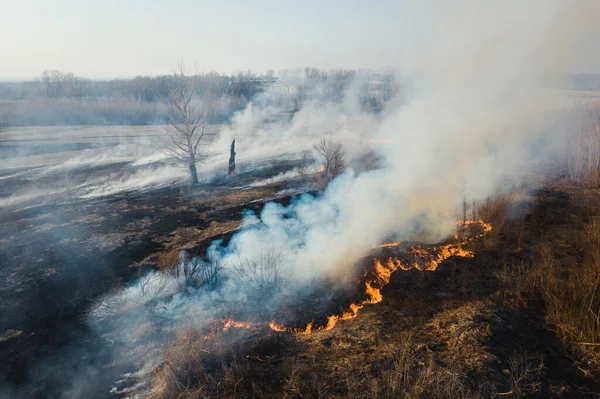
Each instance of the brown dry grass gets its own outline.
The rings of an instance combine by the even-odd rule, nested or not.
[[[495,391],[492,386],[470,380],[469,375],[488,373],[487,362],[493,358],[485,349],[484,341],[489,333],[478,317],[488,312],[489,303],[475,303],[449,311],[439,313],[429,323],[409,328],[397,328],[382,335],[378,311],[359,314],[358,318],[347,322],[334,330],[299,338],[308,344],[301,357],[290,360],[288,365],[289,373],[282,388],[284,397],[291,398],[475,398],[492,396]]]
[[[557,194],[550,193],[540,199],[541,203],[554,201],[553,196],[565,195],[566,199],[561,203],[550,206],[541,214],[536,216],[538,220],[526,226],[522,232],[528,244],[524,255],[505,263],[499,275],[501,285],[500,294],[505,304],[517,308],[530,309],[544,314],[549,328],[555,330],[567,349],[580,364],[582,369],[600,371],[600,193],[581,184],[568,184],[561,185]],[[503,230],[515,229],[508,224]]]
[[[294,345],[289,341],[292,337],[263,330],[251,330],[231,329],[226,332],[215,330],[205,331],[189,328],[178,331],[176,339],[164,355],[164,362],[156,374],[156,382],[149,396],[155,398],[176,398],[180,399],[203,398],[252,398],[263,397],[269,394],[272,382],[277,382],[282,370],[278,358],[272,353],[279,353],[281,357]]]
[[[567,157],[567,165],[570,178],[574,180],[581,181],[591,187],[596,187],[600,186],[600,109],[596,106],[589,106],[579,110],[578,121],[579,126],[574,135],[573,139],[569,141],[571,147]]]
[[[174,250],[162,252],[157,256],[156,266],[158,270],[165,272],[169,272],[173,270],[178,264],[180,260],[180,251]]]
[[[228,190],[222,194],[217,196],[211,196],[198,199],[199,204],[210,206],[215,209],[222,209],[234,206],[251,203],[251,202],[271,198],[277,191],[277,189],[270,187],[260,187],[260,188]]]
[[[490,348],[495,323],[504,323],[504,330],[517,335],[529,326],[512,324],[496,315],[499,308],[532,315],[540,315],[547,328],[555,330],[564,347],[581,369],[600,371],[600,193],[591,188],[599,183],[600,156],[593,151],[582,156],[583,141],[578,141],[579,155],[572,159],[572,181],[555,183],[553,188],[539,191],[535,210],[526,189],[507,195],[500,193],[483,202],[470,205],[470,216],[492,222],[495,229],[482,240],[473,244],[475,250],[490,254],[489,275],[496,273],[499,291],[485,298],[457,303],[451,299],[441,299],[439,305],[424,293],[423,302],[395,300],[386,300],[370,310],[364,309],[355,319],[342,322],[333,329],[306,336],[267,333],[265,340],[287,339],[300,343],[303,349],[293,355],[280,348],[276,353],[265,357],[253,342],[261,341],[257,336],[241,339],[222,334],[207,340],[204,333],[192,330],[180,331],[177,339],[167,352],[164,365],[159,370],[153,396],[163,398],[223,397],[346,398],[449,398],[520,397],[548,393],[540,386],[547,376],[543,350],[532,354],[522,348],[508,353],[493,352]],[[213,205],[217,208],[271,196],[272,189],[232,191]],[[239,220],[213,224],[207,230],[193,233],[193,242],[237,229]],[[409,307],[426,304],[434,308],[411,318]],[[159,261],[167,265],[174,264],[174,252],[163,254]],[[596,137],[587,133],[581,137],[594,145]],[[172,241],[178,246],[185,245],[183,237]]]
[[[583,231],[570,235],[569,244],[579,252],[576,260],[566,264],[560,264],[558,259],[549,251],[533,261],[539,262],[544,273],[541,279],[541,287],[547,310],[547,316],[550,323],[556,327],[557,331],[566,344],[571,347],[576,355],[590,367],[600,370],[600,220],[596,218],[584,227]]]

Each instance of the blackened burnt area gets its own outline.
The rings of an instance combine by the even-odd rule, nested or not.
[[[62,206],[55,205],[20,211],[21,218],[3,218],[0,237],[9,243],[0,247],[1,277],[0,286],[1,308],[0,332],[11,330],[22,331],[18,337],[0,342],[0,357],[6,361],[0,362],[0,378],[11,385],[18,386],[39,377],[28,375],[36,363],[77,341],[89,340],[87,327],[83,319],[85,312],[94,299],[118,285],[135,278],[142,270],[133,266],[162,247],[154,238],[182,226],[195,226],[201,228],[207,224],[200,216],[202,209],[186,209],[164,212],[172,208],[173,198],[163,193],[153,193],[152,198],[112,201],[84,202]],[[147,225],[121,238],[119,235],[130,223],[146,219]],[[118,237],[115,245],[103,247],[101,241],[115,233]],[[89,221],[76,222],[80,218],[92,217]],[[44,217],[43,224],[38,218]]]
[[[7,360],[0,363],[0,379],[14,387],[21,387],[28,383],[53,390],[60,380],[47,381],[53,376],[39,375],[40,365],[71,347],[93,347],[94,335],[90,334],[84,319],[86,311],[96,298],[115,287],[135,278],[145,271],[134,265],[163,249],[158,238],[182,227],[206,228],[213,221],[241,220],[244,210],[259,212],[267,200],[221,209],[213,209],[208,206],[188,201],[178,189],[166,188],[143,193],[128,193],[103,199],[37,206],[4,213],[0,219],[0,238],[9,243],[0,247],[0,304],[0,332],[11,330],[22,331],[19,336],[0,342],[0,358]],[[234,232],[208,238],[197,245],[190,255],[203,255],[214,239],[223,238],[226,244]],[[99,356],[90,355],[75,362],[82,367],[90,366],[86,363]],[[116,245],[102,246],[104,238],[117,236]],[[293,201],[292,196],[275,200],[284,206]]]

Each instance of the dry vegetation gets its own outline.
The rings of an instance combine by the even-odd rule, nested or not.
[[[480,203],[464,202],[458,234],[465,234],[466,219],[473,218],[491,221],[494,229],[483,237],[468,244],[475,254],[473,259],[451,259],[432,272],[413,270],[396,272],[383,291],[383,301],[375,306],[366,306],[355,319],[340,322],[331,330],[306,335],[271,331],[262,324],[246,329],[231,328],[223,332],[221,324],[208,330],[187,329],[179,331],[167,352],[152,393],[155,398],[253,398],[257,397],[314,398],[376,398],[593,397],[600,388],[600,184],[600,147],[592,151],[588,144],[600,143],[600,129],[595,125],[579,132],[577,150],[566,160],[567,170],[562,176],[556,176],[532,193],[526,185],[509,194],[500,193]],[[256,286],[257,302],[274,290],[265,286],[286,277],[259,266],[239,268],[246,272],[237,276]],[[179,258],[178,251],[162,254],[158,261],[160,268],[172,268]],[[275,255],[263,261],[268,264],[277,264]]]
[[[179,330],[174,343],[166,353],[163,365],[157,374],[157,383],[149,396],[159,398],[176,398],[181,399],[205,397],[238,397],[242,398],[263,397],[264,392],[272,390],[270,385],[278,383],[278,377],[283,379],[281,362],[273,359],[272,353],[282,354],[292,350],[291,337],[262,330],[249,332],[245,330],[231,329],[226,332],[221,332],[216,329],[212,331],[200,331],[192,328]]]
[[[525,240],[532,242],[529,255],[507,265],[501,273],[502,295],[507,304],[518,308],[543,309],[549,326],[556,331],[583,370],[597,372],[600,365],[600,265],[600,196],[596,189],[574,185],[564,187],[569,196],[563,209],[554,209],[542,208],[544,213],[539,215],[543,230],[532,232],[528,227]],[[553,200],[542,194],[540,198],[541,203]]]
[[[500,196],[470,207],[468,212],[491,220],[495,227],[491,234],[471,244],[477,256],[471,260],[452,260],[434,272],[398,272],[384,291],[384,302],[362,310],[357,318],[339,323],[333,330],[304,335],[272,332],[258,327],[211,332],[192,330],[180,331],[157,375],[158,381],[153,393],[156,398],[228,397],[242,398],[265,397],[308,398],[408,398],[567,397],[589,395],[598,388],[599,351],[600,215],[600,193],[583,185],[561,181],[539,192],[536,206],[532,208],[522,195]]]

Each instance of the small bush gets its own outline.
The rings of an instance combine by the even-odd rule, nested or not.
[[[233,266],[233,273],[235,278],[239,281],[252,302],[256,305],[267,305],[274,298],[278,297],[289,283],[289,271],[284,267],[283,250],[273,250],[262,254],[255,259],[240,260],[238,264]]]

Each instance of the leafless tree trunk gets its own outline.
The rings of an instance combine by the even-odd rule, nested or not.
[[[230,149],[229,168],[228,173],[229,175],[234,174],[236,173],[235,156],[236,155],[235,148],[235,138],[232,142]]]
[[[202,93],[199,93],[198,76],[186,76],[184,64],[180,64],[174,75],[175,84],[170,94],[170,100],[169,121],[172,128],[167,131],[172,143],[170,150],[174,159],[188,167],[193,184],[198,183],[198,179],[196,163],[201,161],[206,157],[206,153],[202,151],[201,146],[208,140],[207,127],[213,112],[216,94],[213,86],[203,88]]]
[[[341,142],[331,141],[333,140],[322,139],[319,143],[314,146],[314,148],[324,159],[323,167],[324,167],[323,173],[325,178],[325,182],[328,183],[341,173],[346,166],[346,155]]]

